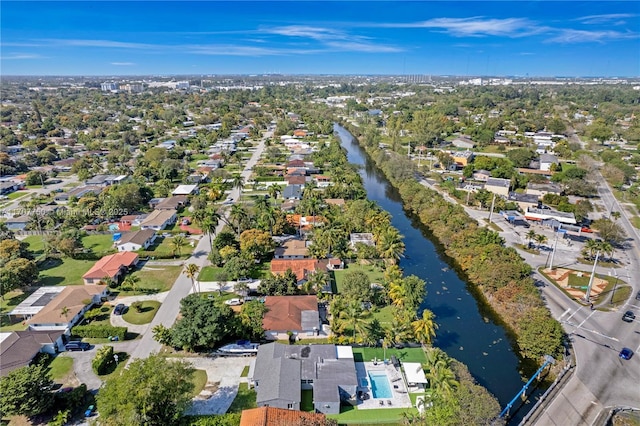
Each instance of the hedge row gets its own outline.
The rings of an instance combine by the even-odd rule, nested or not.
[[[127,327],[116,327],[108,325],[79,325],[72,328],[72,335],[84,338],[99,338],[118,337],[118,340],[124,340],[127,332]]]

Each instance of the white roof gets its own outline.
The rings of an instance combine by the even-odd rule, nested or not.
[[[420,363],[403,362],[404,369],[406,378],[408,383],[422,383],[427,384],[428,382],[426,378],[425,374]]]
[[[65,286],[47,286],[45,287],[41,287],[29,296],[12,310],[9,314],[12,315],[35,315],[47,305],[54,298],[66,288]]]
[[[179,185],[172,193],[172,195],[188,195],[192,193],[192,192],[199,186],[195,184],[193,185]]]
[[[338,360],[339,359],[352,359],[354,358],[352,348],[351,346],[336,346],[336,351]]]

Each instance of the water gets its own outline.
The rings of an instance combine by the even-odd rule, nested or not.
[[[385,372],[381,373],[377,373],[369,372],[369,380],[371,384],[371,389],[373,398],[391,398],[392,396],[391,388],[387,376]]]
[[[368,198],[392,215],[392,224],[403,234],[406,247],[405,256],[399,263],[406,275],[415,275],[427,282],[427,296],[421,307],[434,311],[439,327],[434,345],[442,349],[449,355],[465,363],[480,385],[484,386],[499,400],[501,407],[505,407],[522,387],[528,378],[523,379],[519,371],[529,375],[535,372],[536,367],[532,365],[523,366],[514,351],[504,328],[497,323],[489,310],[477,302],[467,286],[441,257],[428,235],[427,231],[416,219],[407,216],[397,192],[346,130],[339,126],[334,126],[351,163],[362,166],[361,173]],[[534,404],[529,402],[519,408],[517,400],[511,411],[510,424],[516,424]],[[540,390],[529,390],[528,395],[539,396],[544,392]]]

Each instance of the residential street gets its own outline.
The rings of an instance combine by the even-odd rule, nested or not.
[[[157,352],[161,349],[161,345],[153,339],[153,335],[152,331],[155,326],[161,324],[167,327],[171,327],[175,321],[179,313],[180,305],[180,301],[190,293],[191,289],[191,281],[186,275],[180,274],[157,313],[152,322],[131,354],[130,360],[148,357],[152,352]],[[208,238],[203,236],[199,241],[191,257],[183,263],[188,264],[192,263],[196,264],[201,268],[209,264],[207,257],[211,249]],[[245,181],[250,177],[252,169],[260,158],[265,147],[265,140],[271,136],[272,132],[267,132],[257,146],[251,157],[246,164],[244,169],[241,174]],[[233,188],[229,195],[234,201],[238,201],[239,195],[239,189]],[[224,228],[225,224],[221,219],[216,229],[216,234]],[[224,213],[228,215],[228,208]]]

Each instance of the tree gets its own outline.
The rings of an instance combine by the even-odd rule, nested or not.
[[[240,316],[241,323],[243,330],[243,335],[245,335],[251,339],[258,339],[262,338],[264,334],[263,323],[263,318],[267,310],[266,306],[258,300],[252,300],[242,305]]]
[[[126,426],[143,425],[180,425],[182,415],[191,403],[191,394],[194,386],[192,382],[194,368],[185,361],[169,360],[154,354],[147,358],[135,360],[119,375],[115,375],[107,379],[96,398],[98,409],[100,413],[101,423],[108,425],[122,425]]]
[[[532,240],[534,240],[536,236],[536,232],[534,230],[530,230],[526,233],[525,237],[527,238],[528,243],[528,247],[532,246],[531,245]]]
[[[44,412],[51,407],[54,401],[51,389],[53,384],[47,367],[37,364],[19,368],[10,372],[7,376],[0,378],[0,417],[15,415],[35,416]]]
[[[356,333],[362,335],[368,323],[367,317],[370,313],[362,309],[360,301],[351,301],[344,310],[341,310],[338,316],[341,321],[341,329],[349,328],[353,333],[352,337],[354,342],[356,341]]]
[[[228,305],[204,298],[197,294],[191,294],[181,300],[181,318],[173,325],[172,336],[173,344],[188,351],[204,351],[213,349],[219,342],[231,336],[236,334],[237,324],[235,315]]]
[[[176,255],[180,257],[182,249],[187,243],[186,238],[180,235],[177,235],[172,238],[171,245],[172,251],[175,258]]]
[[[431,345],[432,339],[436,335],[436,331],[438,327],[434,320],[435,316],[431,310],[425,309],[422,314],[422,317],[412,322],[413,331],[416,339],[420,341],[422,345]]]
[[[197,289],[195,284],[197,280],[200,271],[200,267],[193,263],[189,263],[191,264],[187,264],[183,272],[191,281],[194,293],[199,293],[200,292],[199,283],[199,281]]]
[[[518,324],[519,329],[517,341],[521,351],[525,357],[537,360],[541,359],[545,355],[550,355],[555,356],[561,353],[564,334],[560,323],[550,316],[548,309],[541,307],[530,309],[530,311],[522,317]]]
[[[548,238],[544,235],[540,234],[536,234],[534,238],[537,244],[537,248],[539,249],[541,244],[543,244],[547,242]]]
[[[256,229],[250,229],[243,232],[240,236],[240,248],[242,252],[250,253],[253,258],[260,259],[273,250],[275,245],[274,241],[269,233],[267,232]]]
[[[138,283],[140,282],[140,278],[137,276],[132,274],[128,274],[125,278],[122,283],[125,286],[130,287],[134,294],[137,292],[138,288]]]
[[[609,219],[605,218],[600,218],[602,219],[595,220],[591,225],[592,228],[598,231],[599,235],[603,240],[615,245],[620,244],[624,241],[625,235],[624,231],[619,224]]]
[[[367,274],[362,271],[349,271],[345,273],[341,292],[344,297],[348,299],[354,300],[360,303],[366,301],[370,301],[372,297],[371,284],[370,280]]]

